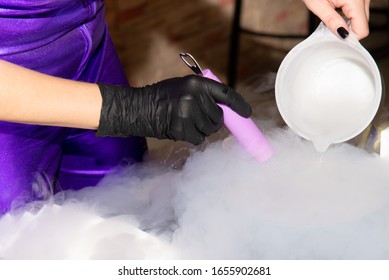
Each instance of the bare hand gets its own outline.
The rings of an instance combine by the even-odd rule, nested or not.
[[[348,35],[350,31],[345,21],[339,13],[335,9],[340,8],[345,16],[351,21],[351,27],[358,40],[360,40],[368,36],[369,32],[368,19],[369,21],[369,10],[370,0],[303,0],[308,9],[318,16],[330,30],[342,38],[345,39]]]

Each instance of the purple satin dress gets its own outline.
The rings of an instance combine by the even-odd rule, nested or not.
[[[56,76],[81,81],[129,85],[111,40],[104,17],[104,4],[102,0],[0,0],[0,59],[8,61],[37,71]],[[113,171],[118,165],[141,161],[147,147],[145,139],[140,137],[120,138],[96,138],[94,131],[68,128],[17,124],[0,122],[0,215],[29,201],[44,198],[48,193],[71,188],[75,189],[96,185],[103,176]]]

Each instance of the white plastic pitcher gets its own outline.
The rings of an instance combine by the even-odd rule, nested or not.
[[[376,62],[351,32],[346,39],[340,39],[329,30],[322,22],[314,33],[305,40],[293,48],[282,61],[277,74],[275,88],[276,102],[281,115],[288,126],[299,135],[313,142],[316,149],[321,152],[325,151],[332,143],[338,143],[351,139],[363,131],[373,119],[379,107],[382,93],[381,77]]]

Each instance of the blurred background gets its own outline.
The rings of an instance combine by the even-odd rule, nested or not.
[[[141,86],[176,76],[183,76],[192,73],[179,57],[179,52],[190,52],[203,68],[209,68],[224,82],[234,87],[244,95],[246,94],[244,88],[257,77],[270,72],[276,73],[281,61],[291,48],[308,36],[316,27],[319,22],[307,9],[301,0],[153,0],[106,0],[106,14],[110,31],[129,80],[133,86]],[[387,88],[389,77],[389,0],[371,0],[370,35],[361,42],[370,52],[377,62]],[[148,142],[153,143],[152,139]]]

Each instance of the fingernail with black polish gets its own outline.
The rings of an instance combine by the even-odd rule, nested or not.
[[[339,27],[337,30],[337,32],[342,39],[345,39],[349,34],[349,32],[343,27]]]

